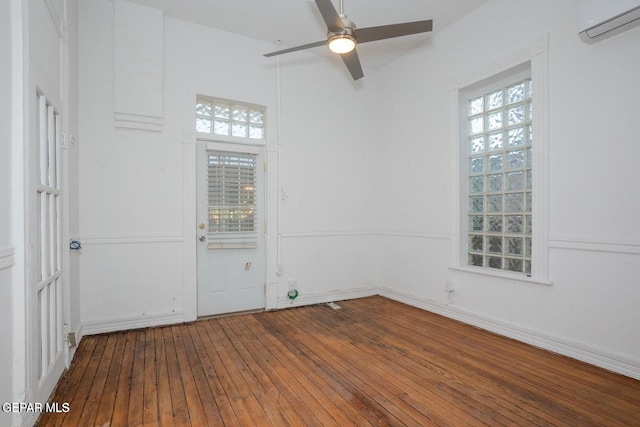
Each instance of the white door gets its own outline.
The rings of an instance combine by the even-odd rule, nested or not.
[[[206,316],[265,308],[266,253],[265,248],[265,191],[264,148],[259,146],[246,146],[235,144],[198,141],[197,174],[198,298],[198,316]]]
[[[63,301],[62,256],[62,213],[61,146],[60,142],[61,132],[60,113],[58,107],[41,92],[36,92],[31,100],[31,126],[32,142],[30,169],[30,228],[31,270],[29,288],[29,350],[31,389],[33,401],[43,402],[47,400],[64,368]]]

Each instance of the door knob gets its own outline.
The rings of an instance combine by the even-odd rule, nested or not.
[[[198,227],[200,227],[198,228],[204,230],[206,226],[204,223],[200,223]]]
[[[204,235],[200,235],[202,236],[199,236],[199,240],[202,242],[203,242],[207,239],[206,238]]]

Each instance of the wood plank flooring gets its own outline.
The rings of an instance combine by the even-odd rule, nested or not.
[[[340,311],[321,305],[211,319],[193,323],[86,337],[82,341],[70,368],[62,378],[51,402],[69,403],[69,413],[43,413],[38,426],[399,426],[503,426],[640,426],[640,382],[381,297],[372,297],[340,302]]]

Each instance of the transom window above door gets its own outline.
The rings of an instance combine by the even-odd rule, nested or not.
[[[253,140],[266,140],[266,108],[262,106],[229,100],[198,95],[196,105],[196,132],[228,137]]]

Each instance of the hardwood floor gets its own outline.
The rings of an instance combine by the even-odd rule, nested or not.
[[[340,426],[358,425],[457,426],[497,425],[640,426],[640,382],[381,297],[339,302],[340,310],[321,305],[211,319],[187,324],[84,337],[68,372],[63,377],[51,402],[69,403],[69,413],[43,413],[38,426]]]

